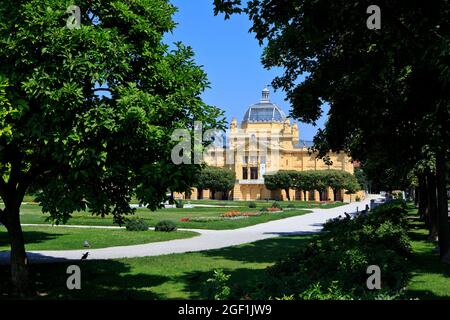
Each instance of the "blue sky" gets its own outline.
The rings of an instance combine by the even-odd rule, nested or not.
[[[197,64],[202,65],[211,83],[211,88],[204,93],[203,98],[206,103],[217,106],[224,110],[228,122],[234,116],[240,122],[248,106],[259,101],[263,87],[271,82],[273,78],[281,73],[282,69],[265,70],[261,63],[261,56],[262,50],[254,36],[248,32],[251,25],[246,15],[236,15],[225,21],[222,16],[213,16],[213,0],[170,0],[179,9],[174,18],[178,25],[174,32],[166,36],[165,42],[170,43],[180,41],[193,48]],[[319,127],[323,126],[324,116],[318,123],[318,127],[300,123],[300,139],[311,140]],[[271,100],[279,106],[288,114],[290,106],[285,100],[284,92],[271,90]]]

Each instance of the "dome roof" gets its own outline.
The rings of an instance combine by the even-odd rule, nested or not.
[[[262,92],[262,97],[259,103],[253,105],[249,107],[244,116],[243,122],[284,122],[286,118],[285,114],[277,105],[270,102],[269,95],[269,88],[264,88]]]

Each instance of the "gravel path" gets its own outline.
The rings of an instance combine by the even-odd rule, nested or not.
[[[335,208],[327,209],[312,209],[310,213],[303,215],[268,222],[234,230],[214,230],[192,229],[179,229],[182,230],[190,230],[199,233],[200,235],[192,238],[175,240],[145,244],[89,250],[45,251],[32,251],[28,252],[28,258],[33,262],[49,262],[57,260],[79,260],[84,253],[89,252],[88,259],[107,259],[130,258],[200,251],[221,248],[243,244],[274,237],[286,235],[305,234],[320,232],[323,223],[329,219],[344,215],[344,212],[351,213],[355,213],[357,209],[362,210],[365,208],[366,204],[370,204],[370,199],[374,199],[378,196],[369,196],[363,201],[349,204]],[[0,264],[9,263],[9,252],[4,251],[0,253]],[[85,228],[91,226],[66,226],[71,227]],[[95,227],[100,229],[106,227]]]

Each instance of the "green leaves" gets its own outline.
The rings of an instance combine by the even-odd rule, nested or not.
[[[293,185],[293,177],[292,177],[294,173],[293,171],[287,171],[281,170],[277,172],[278,173],[265,175],[264,178],[265,186],[270,190],[282,189],[291,188]]]
[[[192,128],[194,120],[202,121],[205,129],[223,127],[223,116],[220,110],[203,102],[200,97],[208,85],[205,73],[194,61],[192,49],[179,44],[171,52],[162,41],[164,34],[175,26],[172,15],[176,9],[166,0],[106,0],[80,0],[75,4],[81,8],[81,29],[70,29],[66,27],[68,1],[62,0],[33,0],[22,3],[6,0],[0,9],[0,90],[0,170],[6,181],[12,169],[19,170],[24,179],[18,182],[25,186],[31,182],[41,191],[39,198],[45,212],[50,212],[56,222],[65,222],[73,211],[87,208],[95,215],[113,214],[116,222],[123,222],[123,214],[134,213],[128,203],[134,192],[143,203],[155,210],[165,199],[169,189],[187,189],[201,166],[196,165],[176,166],[170,162],[170,135],[175,128]]]
[[[12,138],[12,125],[8,123],[8,117],[10,117],[17,113],[17,110],[13,109],[10,102],[7,97],[7,93],[6,90],[8,86],[8,81],[0,76],[0,139],[4,139],[9,140]]]
[[[403,180],[421,158],[422,145],[429,145],[438,151],[450,139],[448,127],[450,82],[449,69],[450,44],[449,33],[449,12],[448,0],[435,1],[430,5],[420,2],[381,1],[376,4],[381,8],[381,30],[369,30],[366,26],[366,10],[369,5],[366,1],[284,0],[259,0],[246,2],[216,0],[215,13],[222,12],[227,16],[234,13],[245,12],[252,22],[251,30],[265,48],[262,59],[265,68],[282,67],[285,73],[273,80],[273,87],[283,89],[292,107],[291,116],[306,122],[315,123],[322,114],[322,103],[328,103],[330,107],[326,127],[313,139],[321,157],[331,150],[349,152],[353,159],[369,163],[371,178],[381,183],[388,180]],[[438,106],[446,106],[442,117],[437,114]],[[394,179],[390,179],[392,170],[398,174]]]
[[[212,191],[227,192],[231,190],[234,186],[236,179],[234,171],[225,168],[213,167],[208,166],[203,168],[199,174],[194,185],[197,189],[202,190],[208,189]]]
[[[354,193],[360,190],[360,187],[354,175],[344,171],[338,170],[333,170],[309,170],[305,171],[281,170],[276,173],[267,175],[264,176],[265,184],[266,188],[270,190],[285,189],[293,189],[306,191],[313,190],[317,190],[322,191],[329,187],[334,190],[342,190],[346,189],[349,193]]]

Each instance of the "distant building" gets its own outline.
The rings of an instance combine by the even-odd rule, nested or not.
[[[229,199],[240,200],[260,200],[271,199],[284,200],[286,196],[285,192],[281,190],[272,191],[267,189],[264,184],[264,175],[274,173],[280,170],[323,170],[332,169],[343,170],[353,174],[354,167],[349,156],[342,152],[328,154],[333,165],[328,165],[322,160],[317,160],[316,155],[309,152],[308,148],[312,146],[312,141],[300,140],[299,127],[296,121],[292,124],[283,111],[275,104],[270,101],[269,91],[266,87],[262,92],[261,100],[248,108],[239,128],[236,118],[232,119],[225,145],[209,147],[205,161],[208,165],[226,168],[234,171],[236,175],[236,182]],[[290,196],[292,200],[320,200],[319,192],[315,190],[309,190],[305,199],[302,191],[290,190]],[[194,188],[190,198],[194,199],[211,197],[209,191],[204,189],[200,195]],[[346,201],[355,200],[355,195],[345,194],[345,190],[341,190],[337,196],[337,200]],[[334,199],[333,191],[329,188],[321,199]],[[223,196],[219,193],[215,193],[218,200]],[[359,195],[362,199],[364,194],[360,191]]]

